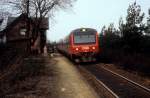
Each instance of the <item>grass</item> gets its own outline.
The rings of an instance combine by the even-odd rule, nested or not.
[[[150,67],[149,63],[150,65],[150,58],[145,55],[141,53],[126,53],[122,51],[118,50],[113,50],[109,49],[111,50],[102,51],[99,58],[101,62],[108,63],[115,63],[117,65],[121,66],[123,69],[138,73],[139,74],[143,76],[150,77],[150,73],[149,71]]]
[[[37,60],[33,60],[32,58],[27,59],[29,60],[24,60],[23,62],[18,69],[16,69],[14,73],[13,73],[4,80],[2,81],[0,81],[0,97],[6,97],[4,96],[10,94],[24,90],[26,90],[31,89],[35,87],[38,81],[37,77],[39,77],[41,73],[42,74],[44,72],[45,68],[45,63],[44,59]],[[37,80],[33,82],[35,83],[30,82],[32,83],[28,83],[22,84],[27,80],[29,79],[34,80],[32,79],[37,79]]]

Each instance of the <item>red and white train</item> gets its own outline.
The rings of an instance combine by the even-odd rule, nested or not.
[[[67,55],[69,57],[76,62],[91,62],[96,61],[96,58],[100,51],[99,44],[98,32],[94,29],[90,28],[79,28],[81,29],[76,29],[71,32],[64,40],[60,41],[57,45],[58,50],[63,53]]]

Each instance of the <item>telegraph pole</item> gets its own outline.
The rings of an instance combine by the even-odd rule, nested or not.
[[[150,33],[150,8],[148,11],[149,16],[147,20],[148,33]]]
[[[29,0],[27,0],[27,16],[29,19]]]
[[[26,8],[27,12],[26,10],[27,14],[27,25],[28,37],[29,37],[30,25],[29,12],[29,0],[27,0],[27,10]]]
[[[26,12],[27,16],[26,14],[27,18],[27,38],[28,42],[27,49],[28,47],[27,51],[30,52],[31,50],[31,44],[30,40],[31,42],[30,35],[30,19],[29,15],[30,17],[29,13],[30,15],[29,10],[29,0],[27,0],[26,3]]]

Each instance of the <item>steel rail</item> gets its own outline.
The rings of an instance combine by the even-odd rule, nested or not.
[[[108,69],[104,67],[100,67],[107,71],[117,76],[121,77],[121,78],[126,80],[131,83],[141,88],[150,93],[150,89],[143,86],[125,77],[119,74]]]
[[[96,79],[98,78],[86,69],[79,65],[80,69],[81,67],[82,69],[83,70],[87,73],[91,75],[89,76],[91,76],[101,85],[109,92],[116,98],[118,98],[120,97],[116,94],[109,88],[101,81],[98,79]]]

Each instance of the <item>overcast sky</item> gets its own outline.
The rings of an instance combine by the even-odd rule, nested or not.
[[[77,28],[86,27],[94,28],[97,29],[98,32],[101,31],[102,26],[106,25],[107,27],[110,23],[114,23],[116,27],[118,26],[118,22],[120,17],[123,17],[125,20],[125,18],[127,14],[127,9],[130,3],[131,5],[135,0],[76,0],[78,1],[74,3],[74,7],[69,10],[65,10],[67,11],[60,10],[59,12],[55,13],[55,18],[54,16],[55,22],[54,20],[50,20],[50,28],[47,33],[47,39],[51,41],[57,41],[63,38],[69,34],[70,32],[71,31]],[[138,4],[141,5],[142,11],[145,12],[147,18],[148,14],[148,10],[150,7],[150,0],[136,0]]]

